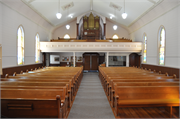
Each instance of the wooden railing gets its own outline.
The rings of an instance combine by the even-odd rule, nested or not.
[[[132,40],[126,39],[116,39],[104,40],[100,40],[94,39],[96,40],[92,39],[79,40],[75,39],[53,39],[49,41],[54,42],[132,42]]]

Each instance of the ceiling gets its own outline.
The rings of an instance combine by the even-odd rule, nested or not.
[[[110,18],[110,14],[114,16],[112,20],[119,23],[120,24],[125,26],[129,26],[139,19],[142,16],[152,9],[158,4],[164,0],[125,0],[125,11],[128,15],[126,19],[122,19],[121,15],[124,11],[124,0],[60,0],[60,11],[62,15],[62,19],[58,19],[56,18],[56,14],[58,11],[58,6],[59,0],[22,0],[22,1],[40,15],[47,21],[54,26],[58,26],[65,23],[66,22],[72,20],[72,18],[68,17],[68,15],[72,14],[74,19],[75,18],[85,13],[87,13],[91,11],[91,10],[105,17]],[[70,8],[65,10],[61,9],[65,6],[71,3],[73,2],[74,6]],[[109,4],[113,4],[119,7],[120,11],[115,9]]]

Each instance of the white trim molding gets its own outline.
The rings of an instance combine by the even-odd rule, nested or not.
[[[130,52],[128,53],[134,52],[138,53],[142,51],[142,43],[140,42],[107,42],[108,43],[104,42],[40,42],[40,48],[41,52]]]

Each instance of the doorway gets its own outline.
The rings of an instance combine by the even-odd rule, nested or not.
[[[84,53],[83,56],[83,63],[84,71],[89,71],[87,72],[92,71],[98,71],[99,61],[99,54],[97,53]]]

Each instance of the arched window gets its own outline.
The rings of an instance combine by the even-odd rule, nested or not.
[[[40,40],[39,35],[38,33],[35,37],[35,62],[38,63],[40,62]]]
[[[159,40],[158,44],[159,56],[159,60],[158,60],[160,65],[164,65],[165,63],[165,29],[162,25],[159,32]]]
[[[118,39],[119,38],[118,35],[114,34],[116,35],[113,35],[112,39]]]
[[[144,43],[143,56],[143,63],[146,63],[147,59],[147,35],[145,33],[143,36]]]
[[[17,54],[18,61],[18,65],[20,65],[24,64],[24,31],[22,26],[21,25],[18,29],[17,34],[18,45],[17,43],[18,47],[18,53],[17,51],[18,55]]]
[[[65,34],[64,37],[64,39],[70,39],[70,36],[67,34]]]

